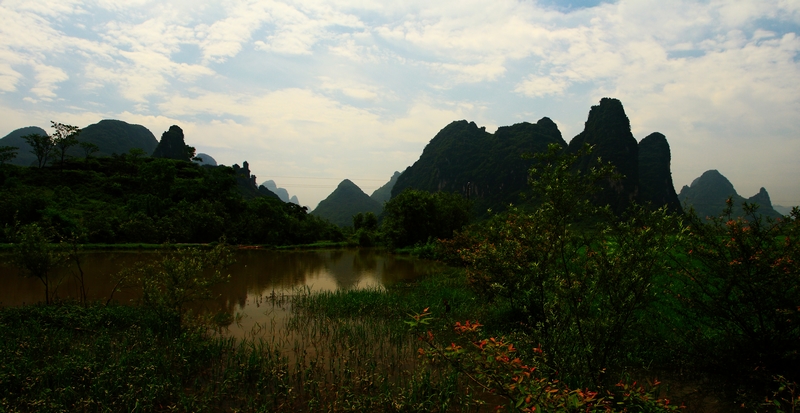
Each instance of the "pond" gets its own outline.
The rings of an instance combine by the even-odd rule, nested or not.
[[[225,271],[231,275],[230,281],[214,288],[215,299],[198,305],[197,310],[215,312],[224,311],[240,318],[231,328],[231,334],[235,336],[245,335],[284,318],[288,310],[285,306],[277,305],[274,298],[293,294],[300,290],[314,292],[370,288],[380,289],[398,282],[407,281],[442,270],[441,264],[406,256],[397,256],[384,251],[368,249],[283,251],[254,249],[240,249],[235,252],[236,262]],[[117,273],[136,262],[155,260],[159,254],[151,251],[96,251],[84,253],[82,260],[88,299],[104,302],[110,298],[118,281]],[[1,261],[0,266],[0,306],[16,306],[44,302],[44,287],[38,279],[21,277],[18,271]],[[76,280],[77,267],[74,265],[52,271],[50,280],[56,286],[55,295],[56,299],[75,299],[79,297],[79,285]],[[132,286],[113,293],[113,300],[122,303],[135,303],[141,292]]]

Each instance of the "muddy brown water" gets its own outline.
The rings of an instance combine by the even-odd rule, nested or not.
[[[214,287],[214,299],[199,305],[201,311],[225,311],[232,315],[240,314],[240,319],[231,333],[238,336],[274,323],[276,319],[285,318],[288,307],[274,304],[268,297],[280,297],[296,293],[300,290],[315,292],[372,288],[380,289],[398,282],[409,281],[442,269],[441,264],[406,256],[398,256],[377,250],[363,249],[334,250],[282,251],[252,249],[242,249],[235,252],[236,262],[224,271],[231,275],[229,282]],[[88,299],[94,301],[107,301],[117,285],[119,271],[138,262],[149,262],[158,258],[158,253],[150,251],[96,251],[84,253],[81,259]],[[44,287],[38,279],[22,277],[18,270],[8,265],[6,256],[0,256],[0,306],[18,306],[44,302]],[[74,264],[54,270],[50,275],[51,293],[59,300],[76,299],[80,297],[77,268]],[[141,291],[133,285],[113,293],[113,300],[124,304],[137,302]]]

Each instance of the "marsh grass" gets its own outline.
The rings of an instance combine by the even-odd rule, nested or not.
[[[471,301],[466,291],[447,290],[448,276],[422,290],[401,285],[388,291],[372,290],[317,294],[299,290],[296,294],[264,296],[260,308],[277,316],[254,326],[244,337],[232,337],[218,326],[212,326],[213,315],[190,323],[144,307],[63,304],[0,309],[0,411],[311,411],[382,411],[393,412],[474,411],[481,405],[459,374],[447,365],[432,365],[419,358],[417,339],[401,321],[418,305],[445,307],[440,301],[448,299],[453,313],[465,312]],[[224,323],[237,321],[235,317],[217,320]]]

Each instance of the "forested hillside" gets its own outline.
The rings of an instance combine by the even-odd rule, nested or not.
[[[282,202],[277,198],[251,195],[246,199],[239,188],[233,168],[223,166],[213,167],[182,161],[121,155],[115,157],[80,159],[66,162],[63,169],[54,167],[34,168],[5,165],[0,170],[0,226],[11,228],[17,225],[38,222],[50,227],[62,238],[77,235],[85,242],[117,243],[211,242],[225,236],[229,242],[280,245],[312,242],[323,239],[337,239],[341,237],[338,229],[315,217],[308,215],[305,209],[297,205]]]

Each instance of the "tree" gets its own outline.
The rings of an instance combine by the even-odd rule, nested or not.
[[[63,263],[65,256],[58,245],[52,245],[52,238],[47,231],[36,223],[20,226],[12,235],[13,242],[11,259],[14,266],[20,269],[23,275],[39,279],[45,288],[45,300],[47,304],[51,304],[51,281],[49,277],[50,271]]]
[[[644,328],[644,312],[654,300],[653,280],[666,272],[666,252],[671,242],[673,219],[664,209],[651,212],[636,207],[618,219],[608,207],[599,207],[590,201],[601,183],[614,174],[611,165],[597,165],[581,170],[575,168],[576,162],[589,153],[588,147],[574,154],[566,153],[558,145],[551,145],[548,152],[536,156],[536,165],[530,172],[530,184],[540,203],[532,212],[513,208],[477,227],[466,229],[445,246],[467,264],[469,281],[481,296],[502,301],[514,321],[526,325],[533,344],[540,344],[549,356],[549,367],[568,382],[601,386],[610,384],[604,371],[619,373],[630,350],[623,345]]]
[[[696,367],[724,380],[735,388],[728,389],[740,394],[744,388],[769,385],[775,376],[782,376],[791,381],[800,380],[800,256],[800,209],[795,208],[790,215],[778,220],[762,217],[754,204],[743,203],[744,217],[735,217],[733,200],[728,197],[725,210],[718,217],[700,218],[692,211],[688,214],[690,233],[682,241],[682,254],[677,256],[680,270],[670,279],[669,289],[675,299],[673,311],[679,316],[669,320],[674,322],[669,336],[671,347],[682,348],[680,354]]]
[[[452,237],[454,232],[460,229],[469,222],[470,216],[469,202],[460,195],[456,194],[443,192],[433,193],[408,188],[385,204],[384,211],[383,231],[390,244],[395,247],[403,247],[425,242],[432,238],[436,239]]]
[[[55,131],[51,137],[56,152],[60,158],[60,165],[62,169],[66,155],[67,149],[78,144],[79,144],[77,137],[80,132],[80,128],[74,126],[51,121],[51,124]]]
[[[135,161],[146,156],[147,155],[145,151],[141,148],[135,147],[136,148],[131,148],[128,153],[131,159]]]
[[[10,146],[0,146],[0,165],[3,165],[7,162],[14,159],[17,155],[16,151],[17,152],[19,148]]]
[[[31,146],[31,152],[36,156],[38,167],[41,168],[47,163],[49,155],[54,147],[54,143],[52,137],[47,135],[30,134],[21,137]]]
[[[164,311],[178,317],[183,316],[187,304],[197,300],[212,298],[211,287],[229,279],[229,275],[222,274],[222,270],[234,262],[231,249],[223,242],[208,250],[201,250],[197,248],[173,249],[169,246],[165,246],[161,253],[160,259],[152,263],[143,263],[123,271],[123,277],[128,278],[132,276],[140,281],[142,288],[142,301],[144,305]]]
[[[95,144],[90,142],[80,142],[79,145],[84,151],[85,153],[85,158],[88,159],[91,155],[91,154],[96,152],[99,151],[99,147]]]

